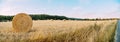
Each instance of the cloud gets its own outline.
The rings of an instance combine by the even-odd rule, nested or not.
[[[16,5],[15,2],[24,2],[28,0],[2,0],[3,3],[0,5],[1,6],[0,9],[0,15],[14,15],[19,12],[23,12],[25,11],[20,9],[24,8],[20,5]]]
[[[120,13],[120,5],[111,1],[108,0],[108,2],[106,1],[105,3],[104,0],[102,0],[101,2],[97,1],[99,2],[94,1],[94,3],[90,3],[94,0],[78,0],[82,3],[74,6],[64,6],[64,4],[62,5],[55,6],[54,0],[46,0],[46,2],[51,2],[49,3],[53,2],[54,4],[47,5],[44,3],[43,2],[41,6],[41,3],[34,3],[37,1],[32,2],[33,0],[32,1],[24,0],[8,0],[6,1],[4,0],[4,3],[1,5],[0,6],[3,6],[1,7],[0,8],[0,15],[15,15],[16,13],[23,12],[32,14],[39,13],[43,13],[53,15],[63,15],[69,17],[85,18],[92,18],[103,17],[101,18],[108,17],[119,17]],[[89,3],[89,5],[85,5],[88,4]],[[25,3],[28,2],[27,4]],[[33,4],[30,4],[31,3]]]
[[[79,6],[75,6],[77,7],[74,7],[71,9],[75,10],[79,10],[83,9]]]
[[[72,17],[83,18],[99,18],[97,17],[102,18],[115,17],[119,17],[120,13],[119,8],[120,10],[120,5],[116,3],[112,0],[108,1],[110,0],[104,2],[104,0],[100,1],[94,1],[94,3],[89,3],[93,1],[91,0],[80,0],[81,2],[86,3],[86,2],[90,4],[88,5],[84,4],[79,6],[76,6],[72,8],[72,12],[71,10],[69,14],[71,14],[68,16]],[[98,3],[97,4],[97,2],[98,2]],[[102,2],[103,2],[103,3],[102,4]],[[117,11],[117,12],[116,13],[116,11]]]

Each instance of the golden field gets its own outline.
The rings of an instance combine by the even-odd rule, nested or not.
[[[33,26],[31,30],[30,28],[30,31],[26,33],[19,33],[13,32],[12,23],[13,22],[0,22],[0,42],[114,42],[114,38],[117,22],[117,20],[109,20],[93,21],[85,21],[69,20],[35,20],[37,21],[33,21]]]

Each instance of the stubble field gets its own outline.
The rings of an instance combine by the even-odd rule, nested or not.
[[[117,20],[109,20],[93,21],[84,21],[68,20],[64,20],[66,21],[60,20],[35,20],[37,21],[33,21],[33,26],[31,30],[30,28],[30,31],[26,33],[19,33],[13,32],[12,23],[10,22],[0,22],[0,42],[114,42],[115,30],[116,30]]]

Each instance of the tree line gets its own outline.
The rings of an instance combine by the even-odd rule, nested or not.
[[[32,20],[52,20],[50,19],[55,20],[86,20],[90,21],[99,20],[120,20],[120,18],[105,18],[101,19],[99,18],[91,19],[87,18],[83,19],[77,18],[69,18],[65,16],[52,15],[42,14],[38,14],[40,15],[28,15],[32,17]],[[12,21],[12,18],[15,16],[4,16],[0,15],[0,22],[5,21]]]
[[[33,20],[51,20],[49,19],[56,20],[80,20],[76,18],[69,18],[65,16],[61,16],[53,15],[41,14],[39,15],[28,15],[31,16]],[[0,15],[0,22],[5,21],[12,21],[12,18],[15,16],[4,16]]]

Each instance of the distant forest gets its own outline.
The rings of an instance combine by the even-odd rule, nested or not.
[[[83,19],[79,18],[69,18],[65,16],[52,15],[42,14],[38,14],[40,15],[30,15],[32,18],[32,20],[90,20],[88,21],[93,20],[91,21],[96,20],[117,20],[115,19],[119,20],[118,19],[120,20],[119,18],[105,18],[101,19],[99,18],[91,19],[87,18]],[[12,21],[12,18],[15,16],[4,16],[0,15],[0,22],[1,22],[5,21],[4,22],[8,21]]]
[[[79,20],[81,19],[75,18],[69,18],[65,16],[61,16],[53,15],[41,14],[39,15],[29,15],[31,16],[33,20],[52,20],[50,19],[55,20]],[[12,18],[15,16],[4,16],[0,15],[0,22],[5,21],[12,21]]]

